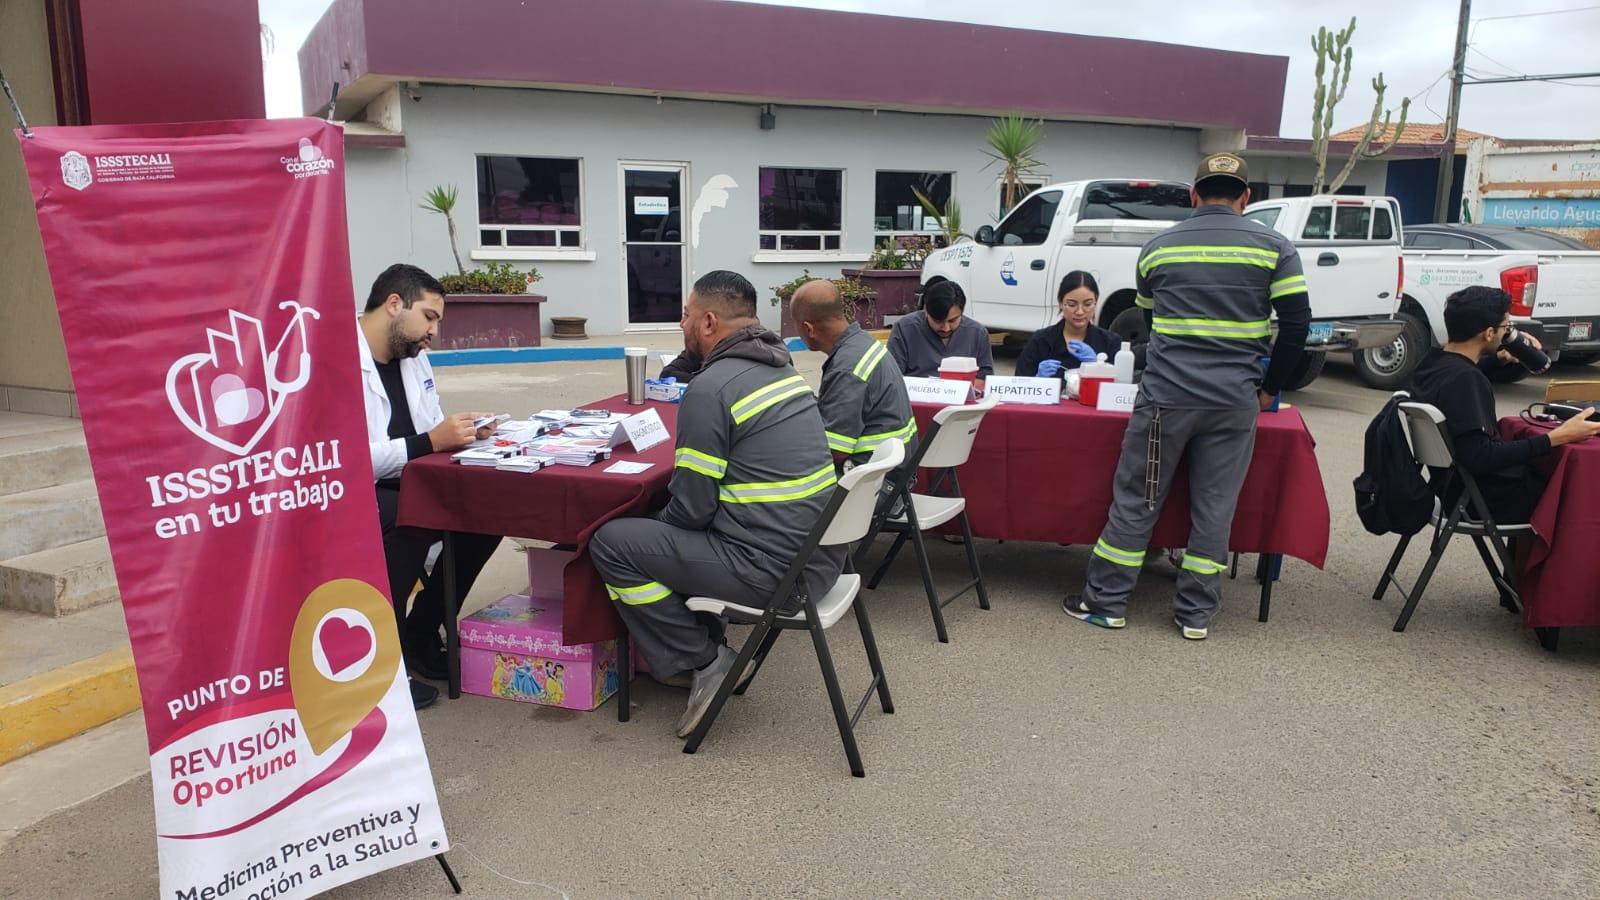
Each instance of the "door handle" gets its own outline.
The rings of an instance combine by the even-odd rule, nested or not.
[[[1324,252],[1318,256],[1317,263],[1318,266],[1334,266],[1339,264],[1340,260],[1338,254],[1331,252]]]
[[[1030,264],[1030,269],[1037,271],[1043,271],[1046,267],[1046,261],[1042,259],[1035,259]]]

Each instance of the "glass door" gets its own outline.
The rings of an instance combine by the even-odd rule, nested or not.
[[[684,302],[686,265],[681,203],[685,167],[680,164],[626,164],[622,165],[623,241],[629,326],[641,328],[656,328],[674,325],[680,321]]]

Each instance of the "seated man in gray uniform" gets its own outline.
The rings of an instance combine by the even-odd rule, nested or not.
[[[905,444],[908,463],[917,445],[917,431],[903,377],[885,347],[846,316],[835,285],[826,279],[815,279],[800,286],[791,298],[790,314],[807,348],[828,354],[822,370],[822,386],[819,401],[828,447],[844,466],[867,461],[880,445],[889,440],[900,440]],[[893,479],[886,480],[885,489],[889,490]]]
[[[889,351],[905,376],[930,377],[937,375],[942,361],[949,357],[971,357],[976,359],[979,379],[987,379],[994,371],[989,333],[984,326],[963,314],[967,300],[961,287],[953,282],[942,281],[927,288],[922,297],[922,310],[906,315],[894,323],[888,345]]]
[[[693,614],[685,603],[690,596],[708,596],[748,606],[764,607],[825,507],[837,481],[815,395],[792,366],[784,343],[756,320],[756,289],[738,273],[715,270],[695,282],[681,324],[687,348],[705,360],[680,402],[670,502],[656,517],[612,520],[599,529],[589,545],[590,554],[633,640],[657,677],[689,675],[690,698],[676,729],[680,738],[693,732],[737,655],[723,642],[722,621]],[[845,547],[819,548],[805,571],[804,588],[820,599],[843,570]],[[799,598],[789,598],[786,611],[799,609]]]

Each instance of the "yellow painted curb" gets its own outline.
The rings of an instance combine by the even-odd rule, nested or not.
[[[140,695],[130,649],[123,648],[0,687],[0,765],[114,720],[140,707]]]

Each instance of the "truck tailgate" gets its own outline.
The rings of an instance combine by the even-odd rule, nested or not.
[[[1575,252],[1570,254],[1541,255],[1538,264],[1538,285],[1535,303],[1535,317],[1548,316],[1552,317],[1594,319],[1600,323],[1600,253]]]

